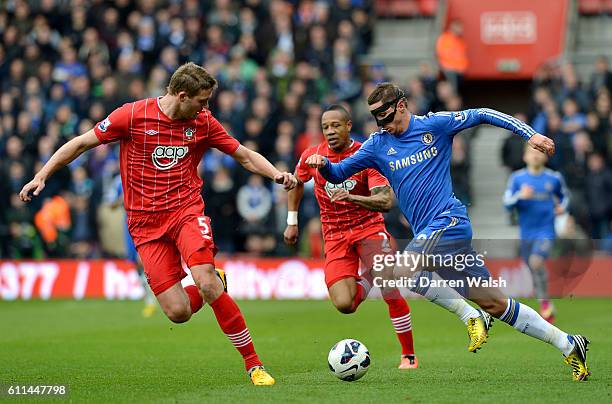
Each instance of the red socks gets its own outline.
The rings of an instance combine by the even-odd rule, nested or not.
[[[202,307],[204,302],[202,297],[199,292],[199,289],[194,285],[190,285],[185,287],[183,287],[189,299],[192,314],[195,314]]]
[[[367,297],[371,288],[370,282],[364,278],[360,278],[356,284],[357,288],[357,292],[354,299],[352,306],[353,313],[357,308]]]
[[[414,347],[412,330],[410,309],[406,301],[398,294],[399,296],[388,297],[384,299],[388,305],[390,317],[400,343],[402,347],[402,355],[414,355]]]
[[[262,366],[262,362],[259,359],[255,351],[250,334],[243,317],[238,307],[231,297],[224,292],[210,305],[213,310],[217,319],[218,323],[223,331],[235,347],[241,354],[245,362],[245,367],[247,371],[255,366]]]

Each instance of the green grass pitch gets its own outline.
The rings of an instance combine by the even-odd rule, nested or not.
[[[556,301],[559,327],[568,331],[585,333],[592,341],[589,364],[593,374],[588,382],[575,384],[557,349],[518,333],[500,321],[496,321],[488,343],[476,354],[467,353],[466,327],[450,314],[423,300],[411,301],[416,348],[422,368],[411,371],[396,370],[399,359],[399,346],[392,330],[384,301],[366,301],[354,315],[343,315],[335,311],[329,301],[239,301],[260,355],[278,382],[274,387],[253,387],[246,376],[240,357],[220,330],[209,307],[205,306],[190,322],[179,325],[170,323],[159,311],[150,319],[141,318],[141,302],[110,302],[104,301],[0,302],[0,384],[68,384],[70,391],[67,398],[74,402],[347,402],[406,402],[419,403],[442,402],[612,402],[612,301],[604,299],[568,299]],[[372,366],[364,378],[354,383],[341,382],[329,372],[326,361],[328,351],[334,343],[343,338],[355,338],[366,344],[372,356]],[[4,396],[0,400],[15,401]]]

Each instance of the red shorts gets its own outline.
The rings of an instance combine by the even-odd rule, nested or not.
[[[151,289],[156,296],[188,276],[181,265],[181,258],[191,266],[201,264],[214,264],[214,256],[216,252],[210,224],[210,218],[204,215],[204,206],[202,200],[197,200],[193,203],[176,211],[153,213],[141,213],[131,214],[128,220],[128,227],[143,264],[144,271]],[[190,259],[195,252],[199,252],[195,259]]]
[[[381,225],[370,227],[362,231],[356,232],[344,233],[344,237],[339,240],[325,240],[325,281],[328,288],[336,282],[347,277],[359,278],[360,259],[365,270],[371,270],[373,263],[373,255],[387,253],[388,254],[392,238],[382,223]]]

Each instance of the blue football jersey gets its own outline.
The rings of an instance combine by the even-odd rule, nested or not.
[[[546,169],[537,175],[532,174],[526,169],[516,170],[509,178],[506,191],[504,195],[504,205],[509,209],[517,208],[521,239],[527,240],[546,239],[555,239],[555,230],[554,226],[555,218],[554,208],[557,203],[566,210],[569,202],[568,194],[564,180],[560,173],[552,170]],[[520,189],[525,185],[532,187],[534,191],[533,197],[529,199],[519,199]]]
[[[397,197],[400,208],[416,234],[420,232],[439,214],[452,210],[454,216],[468,219],[466,207],[453,195],[450,166],[453,136],[462,130],[482,124],[489,124],[510,130],[527,140],[536,132],[531,127],[517,119],[497,111],[485,108],[452,112],[430,113],[424,116],[412,115],[407,130],[401,134],[393,135],[383,130],[372,134],[355,154],[338,163],[331,163],[327,160],[320,172],[329,182],[340,183],[355,173],[367,168],[375,168],[388,179]]]

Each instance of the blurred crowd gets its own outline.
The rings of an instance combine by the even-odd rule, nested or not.
[[[210,108],[228,131],[245,145],[266,155],[279,169],[292,171],[303,150],[323,140],[320,128],[321,108],[332,103],[344,103],[354,114],[354,137],[359,141],[376,129],[367,110],[365,99],[375,84],[387,79],[384,66],[377,63],[363,70],[358,61],[372,44],[372,3],[367,0],[186,0],[118,0],[113,2],[76,0],[42,0],[34,2],[8,1],[0,14],[0,179],[0,256],[17,258],[122,256],[124,248],[116,243],[123,231],[124,213],[118,202],[118,145],[103,145],[84,155],[48,180],[44,192],[29,205],[19,202],[18,191],[64,142],[87,130],[124,102],[162,95],[172,72],[186,60],[203,64],[221,83]],[[213,150],[206,155],[201,165],[207,214],[213,218],[214,238],[222,251],[261,254],[290,253],[280,240],[286,217],[286,194],[272,184],[239,168],[232,159]],[[424,113],[432,107],[453,108],[460,102],[443,83],[437,83],[437,73],[424,64],[422,76],[409,84],[413,109]],[[322,252],[317,205],[310,185],[301,209],[302,253],[320,257]]]
[[[221,83],[211,108],[228,131],[249,147],[263,153],[282,169],[291,171],[303,149],[322,140],[319,124],[321,106],[335,102],[353,102],[362,96],[362,75],[358,61],[372,43],[371,1],[365,0],[185,0],[119,0],[112,2],[97,0],[8,0],[0,11],[0,202],[0,256],[17,258],[110,256],[123,254],[115,241],[123,230],[124,214],[121,207],[117,208],[118,144],[101,146],[77,159],[51,178],[42,194],[27,206],[19,201],[18,191],[64,142],[89,129],[125,102],[162,95],[172,72],[183,62],[192,61],[206,66]],[[214,152],[207,154],[201,166],[206,185],[207,214],[212,217],[217,242],[223,250],[271,253],[277,249],[277,233],[284,222],[286,195],[256,176],[250,176],[229,158]],[[305,204],[305,223],[314,233],[316,226],[307,221],[318,214],[311,197]]]
[[[577,76],[575,68],[571,63],[547,64],[541,67],[534,77],[532,84],[532,95],[528,111],[524,114],[516,114],[518,118],[530,123],[537,132],[545,134],[556,142],[556,153],[548,162],[549,167],[562,173],[570,193],[570,213],[582,232],[587,236],[596,239],[612,238],[611,230],[612,212],[612,112],[611,104],[612,84],[612,74],[607,58],[602,56],[597,59],[593,67],[593,72],[588,82],[581,83]],[[510,170],[515,170],[524,166],[522,159],[524,143],[512,135],[506,139],[502,152],[502,157],[505,165]]]
[[[23,258],[64,257],[88,258],[122,256],[125,217],[117,184],[119,180],[118,144],[98,146],[53,175],[40,196],[27,205],[19,201],[18,191],[64,142],[88,130],[125,102],[163,95],[171,73],[187,60],[204,65],[220,82],[210,108],[225,128],[245,145],[266,155],[279,169],[292,171],[303,150],[324,140],[319,126],[322,109],[333,103],[342,103],[353,113],[353,137],[360,142],[377,129],[367,109],[366,98],[377,83],[388,80],[383,63],[359,64],[374,39],[371,0],[114,0],[46,0],[32,1],[8,0],[0,15],[0,257]],[[248,173],[229,157],[213,150],[206,154],[200,167],[205,183],[203,190],[207,215],[211,217],[215,241],[222,252],[266,255],[294,254],[294,250],[284,245],[281,236],[286,224],[286,192],[268,181]],[[602,138],[609,137],[610,96],[598,88],[610,85],[609,72],[604,85],[598,73],[588,89],[557,72],[543,72],[534,82],[534,103],[529,119],[544,126],[543,132],[554,134],[555,116],[562,134],[567,126],[573,128],[567,144],[573,162],[566,164],[575,175],[573,186],[583,188],[585,201],[604,180],[597,182],[597,159],[593,152],[601,152],[603,179],[609,154]],[[442,80],[436,68],[423,62],[418,75],[403,84],[409,97],[409,107],[415,114],[464,108],[454,83]],[[320,223],[311,181],[307,186],[301,209],[299,254],[322,257]],[[470,204],[470,130],[455,138],[451,167],[456,194],[464,203]],[[407,224],[396,208],[387,215],[390,232],[406,238]],[[564,109],[574,99],[575,113]]]

